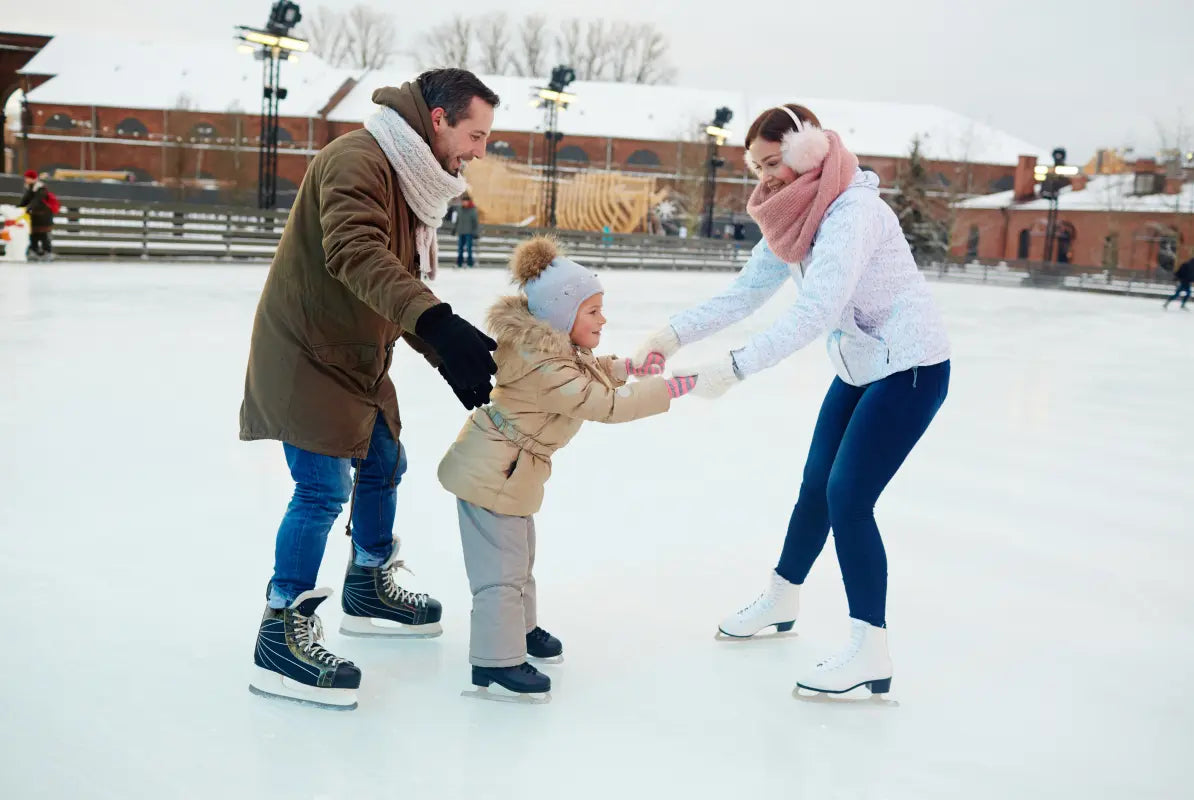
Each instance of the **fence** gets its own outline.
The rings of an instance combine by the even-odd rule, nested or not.
[[[288,216],[288,211],[264,211],[235,207],[156,204],[141,207],[112,202],[87,200],[83,205],[64,205],[56,220],[54,247],[57,254],[74,258],[226,260],[264,261],[272,257]],[[750,244],[745,242],[622,234],[556,231],[571,257],[584,264],[615,269],[654,269],[734,272],[742,268],[749,256]],[[952,262],[946,261],[920,265],[925,276],[942,280],[1155,296],[1173,292],[1173,280],[1165,273],[1107,269],[1021,261]],[[486,226],[474,249],[475,258],[482,264],[504,265],[514,247],[534,231],[510,226]],[[457,245],[453,236],[443,233],[440,244],[440,265],[455,263]]]
[[[264,211],[234,207],[157,204],[140,207],[118,203],[88,200],[85,204],[71,205],[65,200],[55,222],[54,249],[58,255],[72,258],[266,260],[272,257],[288,217],[288,211]],[[647,236],[639,234],[611,234],[553,231],[564,242],[570,256],[585,263],[612,268],[728,270],[739,270],[749,253],[749,243]],[[505,263],[514,247],[534,231],[508,226],[486,226],[473,252],[484,263]],[[440,264],[455,263],[456,237],[441,233]]]

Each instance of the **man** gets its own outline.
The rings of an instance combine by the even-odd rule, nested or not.
[[[1172,296],[1165,301],[1164,306],[1166,310],[1171,302],[1184,294],[1181,304],[1182,310],[1188,310],[1187,305],[1191,295],[1191,286],[1194,281],[1194,257],[1179,266],[1174,272],[1174,278],[1178,283],[1178,287]]]
[[[474,266],[473,245],[480,228],[479,221],[479,212],[470,196],[466,193],[462,199],[455,223],[455,233],[458,239],[456,266],[459,268],[465,265],[465,256],[467,250],[467,264],[470,268]]]
[[[55,208],[50,199],[50,192],[34,170],[29,170],[24,173],[25,191],[18,205],[26,210],[30,217],[31,232],[28,255],[33,260],[53,260],[51,237],[53,227]]]
[[[464,192],[463,164],[483,156],[499,98],[472,73],[455,68],[427,72],[398,88],[381,88],[372,95],[378,108],[361,129],[334,140],[313,159],[304,178],[265,283],[256,313],[241,418],[241,440],[280,439],[296,488],[277,534],[274,571],[257,640],[252,691],[339,707],[355,707],[361,670],[319,646],[321,629],[315,609],[332,591],[314,587],[330,528],[345,503],[349,503],[352,547],[342,595],[343,634],[371,636],[431,636],[440,634],[441,605],[427,595],[409,592],[398,583],[398,540],[393,535],[397,486],[406,468],[395,389],[388,375],[395,341],[401,336],[439,370],[465,408],[477,408],[489,400],[495,343],[439,300],[422,281],[419,274],[434,275],[437,259],[435,232],[451,200]]]

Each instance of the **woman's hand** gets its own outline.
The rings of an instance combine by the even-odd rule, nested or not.
[[[719,398],[740,381],[736,371],[731,353],[726,352],[722,357],[716,360],[684,369],[673,370],[674,378],[695,377],[696,381],[692,391],[693,395],[711,399]]]
[[[645,340],[631,359],[632,373],[637,374],[634,370],[640,369],[646,366],[649,358],[653,355],[659,356],[658,365],[662,367],[665,361],[681,348],[681,344],[675,332],[669,324],[653,333]]]

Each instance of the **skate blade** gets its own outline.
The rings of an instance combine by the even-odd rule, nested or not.
[[[496,691],[483,687],[475,687],[471,690],[462,690],[461,697],[485,701],[529,705],[547,704],[551,702],[551,693],[534,694],[528,693],[515,693],[502,689]]]
[[[280,675],[258,667],[255,674],[248,687],[252,694],[266,698],[283,700],[298,704],[329,710],[349,711],[358,708],[357,689],[328,688],[312,687],[297,683]]]
[[[564,662],[564,658],[562,654],[557,656],[540,658],[542,657],[530,656],[528,653],[528,659],[538,663],[555,665],[556,664],[561,664]]]
[[[411,625],[369,617],[346,616],[342,620],[339,630],[342,635],[361,638],[391,638],[426,639],[439,637],[444,632],[439,621],[422,625]]]
[[[899,708],[901,703],[897,700],[889,698],[888,694],[865,693],[857,691],[863,684],[842,692],[828,692],[811,689],[798,685],[792,690],[792,698],[809,703],[836,705],[840,707],[882,707]]]
[[[750,636],[737,636],[726,633],[719,628],[713,638],[718,641],[739,643],[755,641],[767,641],[792,638],[798,635],[790,623],[781,623],[777,625],[769,626]]]

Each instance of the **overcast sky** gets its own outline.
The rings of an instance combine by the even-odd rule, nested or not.
[[[410,50],[427,29],[457,13],[481,18],[499,8],[514,16],[541,11],[554,21],[570,16],[590,16],[581,9],[601,8],[609,21],[650,21],[669,35],[677,85],[787,91],[793,101],[816,97],[932,103],[957,110],[1048,149],[1064,144],[1077,162],[1101,146],[1132,146],[1150,154],[1158,145],[1158,125],[1173,133],[1181,121],[1194,130],[1194,2],[1187,0],[1001,0],[986,4],[955,0],[841,0],[831,3],[784,2],[739,4],[699,0],[603,0],[599,2],[546,4],[532,0],[459,0],[455,4],[377,1],[368,4],[392,13],[398,21],[398,46]],[[122,0],[119,7],[90,0],[55,0],[51,3],[7,2],[0,24],[9,31],[45,33],[69,32],[122,37],[229,37],[235,24],[264,24],[271,0],[212,0],[175,2]],[[321,5],[346,10],[356,0],[326,0]],[[321,2],[300,5],[312,13]]]

